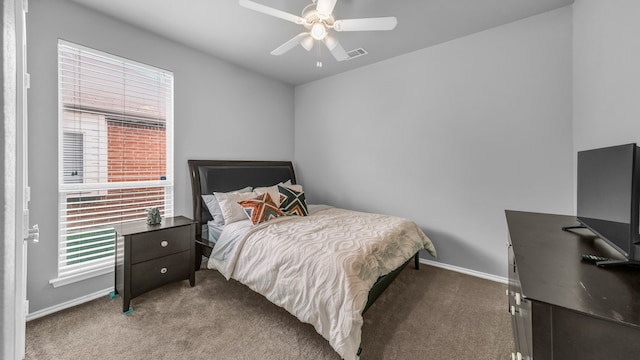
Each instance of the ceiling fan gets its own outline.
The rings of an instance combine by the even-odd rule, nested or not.
[[[394,17],[385,17],[336,20],[333,13],[337,0],[314,0],[302,10],[302,16],[298,16],[248,0],[239,0],[239,5],[249,9],[253,10],[285,20],[304,26],[308,30],[295,36],[271,52],[272,55],[281,55],[292,49],[299,44],[309,52],[314,45],[314,40],[322,41],[337,61],[347,60],[349,56],[339,42],[333,37],[329,35],[329,30],[341,31],[381,31],[394,29],[398,20]]]

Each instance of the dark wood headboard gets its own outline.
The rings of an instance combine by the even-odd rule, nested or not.
[[[193,212],[194,220],[198,222],[196,229],[197,238],[201,238],[202,230],[202,225],[207,223],[212,218],[203,202],[201,195],[217,192],[225,192],[237,190],[248,186],[255,187],[269,186],[289,180],[295,185],[296,181],[292,161],[235,161],[213,160],[188,160],[191,181],[193,201]]]

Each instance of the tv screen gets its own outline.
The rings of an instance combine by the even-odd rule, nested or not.
[[[637,238],[639,221],[638,217],[637,170],[636,161],[637,146],[633,144],[622,145],[578,152],[577,172],[577,217],[580,222],[610,244],[629,259],[634,259],[634,243]]]

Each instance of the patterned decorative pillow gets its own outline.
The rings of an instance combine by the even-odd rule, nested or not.
[[[291,184],[291,180],[287,180],[287,181],[283,183],[281,182],[277,184],[271,186],[265,187],[257,187],[252,190],[258,195],[268,192],[270,195],[274,203],[279,206],[281,201],[279,200],[280,196],[278,190],[278,186],[283,186],[287,187],[292,188],[297,191],[301,191],[302,187],[299,185],[295,185]]]
[[[304,193],[301,188],[299,192],[298,190],[288,187],[278,186],[278,190],[280,195],[280,209],[287,215],[308,216],[308,210]]]
[[[264,193],[255,198],[238,202],[254,225],[285,215],[283,213],[273,201],[268,193]]]

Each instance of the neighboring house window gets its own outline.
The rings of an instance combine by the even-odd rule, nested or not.
[[[146,219],[146,209],[157,206],[163,216],[173,216],[173,74],[166,71],[60,40],[58,44],[59,123],[59,172],[58,176],[59,204],[58,277],[50,282],[56,286],[113,271],[115,254],[115,233],[112,225],[121,222]]]
[[[84,163],[83,148],[84,150],[83,141],[83,133],[64,132],[63,137],[63,184],[72,184],[83,183]]]

